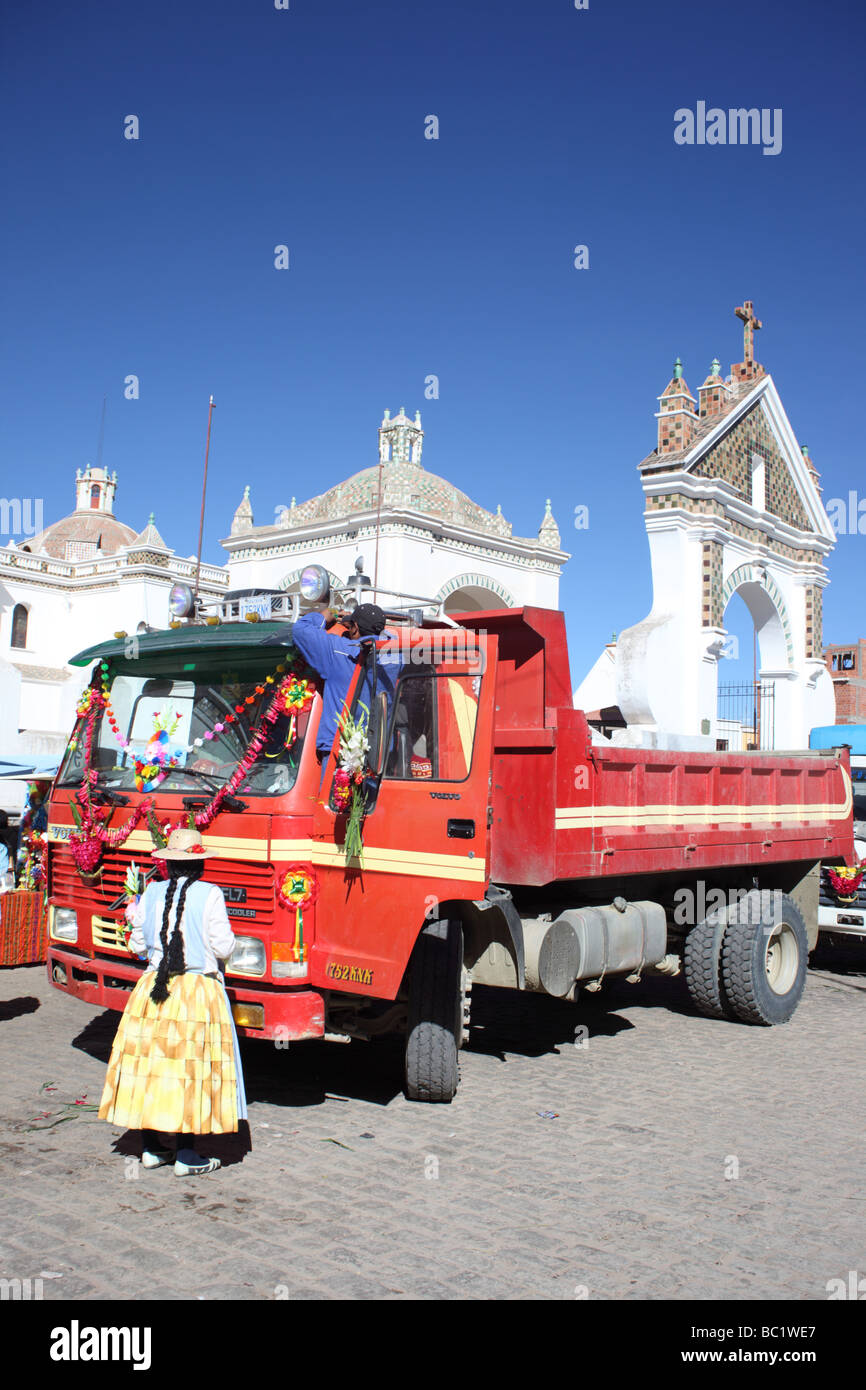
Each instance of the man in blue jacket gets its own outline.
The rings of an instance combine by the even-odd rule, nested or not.
[[[324,679],[323,708],[316,739],[316,750],[319,761],[323,763],[330,753],[350,683],[364,647],[382,634],[385,624],[385,615],[377,604],[362,604],[355,609],[351,617],[344,620],[345,635],[332,634],[325,629],[332,620],[331,610],[306,613],[293,624],[292,640],[311,667]],[[393,689],[392,680],[385,677],[385,687],[391,693]]]

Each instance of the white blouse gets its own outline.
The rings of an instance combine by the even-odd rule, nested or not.
[[[210,892],[204,904],[202,930],[204,949],[203,973],[218,973],[218,961],[226,960],[235,946],[235,937],[228,918],[223,892],[218,885],[210,885]],[[144,905],[145,893],[140,897],[134,914],[131,919],[133,928],[129,938],[129,948],[132,954],[143,956],[147,950],[142,928],[146,919],[146,909]],[[162,947],[158,935],[149,958],[149,965],[156,970],[162,958]],[[171,923],[175,920],[176,899],[171,910]]]

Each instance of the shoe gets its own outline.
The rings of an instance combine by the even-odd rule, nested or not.
[[[175,1157],[174,1153],[167,1150],[149,1151],[142,1151],[141,1163],[144,1168],[151,1169],[171,1163]]]
[[[215,1171],[221,1167],[221,1161],[217,1159],[204,1160],[198,1164],[191,1164],[182,1162],[179,1159],[174,1162],[174,1172],[176,1176],[185,1176],[206,1174]]]

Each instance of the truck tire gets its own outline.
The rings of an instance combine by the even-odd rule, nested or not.
[[[410,970],[405,1065],[406,1092],[409,1099],[430,1102],[450,1102],[455,1095],[458,1083],[458,1052],[463,1030],[463,993],[462,989],[463,947],[462,929],[460,921],[444,919],[428,923],[421,932],[415,946]]]
[[[687,935],[684,950],[684,974],[690,997],[698,1009],[706,1016],[719,1019],[730,1019],[735,1016],[726,994],[722,974],[722,946],[728,922],[726,909],[719,909],[695,926]]]
[[[808,945],[806,927],[800,910],[789,896],[783,893],[753,890],[730,910],[722,950],[722,968],[724,987],[736,1018],[748,1023],[769,1026],[787,1022],[795,1011],[804,990],[808,959]]]

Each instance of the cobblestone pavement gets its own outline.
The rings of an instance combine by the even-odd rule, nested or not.
[[[43,1298],[308,1299],[498,1298],[561,1299],[826,1299],[827,1280],[865,1272],[862,1061],[866,1052],[866,955],[834,953],[810,973],[805,997],[790,1025],[765,1030],[704,1019],[692,1012],[681,979],[614,984],[602,996],[568,1005],[542,997],[475,988],[471,1048],[462,1054],[462,1085],[452,1106],[409,1104],[400,1091],[400,1050],[390,1043],[305,1043],[281,1051],[265,1044],[243,1043],[253,1151],[207,1178],[179,1180],[166,1168],[146,1173],[131,1156],[135,1145],[73,1101],[98,1102],[117,1016],[74,1001],[47,985],[43,966],[0,971],[0,1057],[2,1089],[0,1276],[43,1279]],[[574,1046],[575,1028],[589,1029],[585,1046]]]

